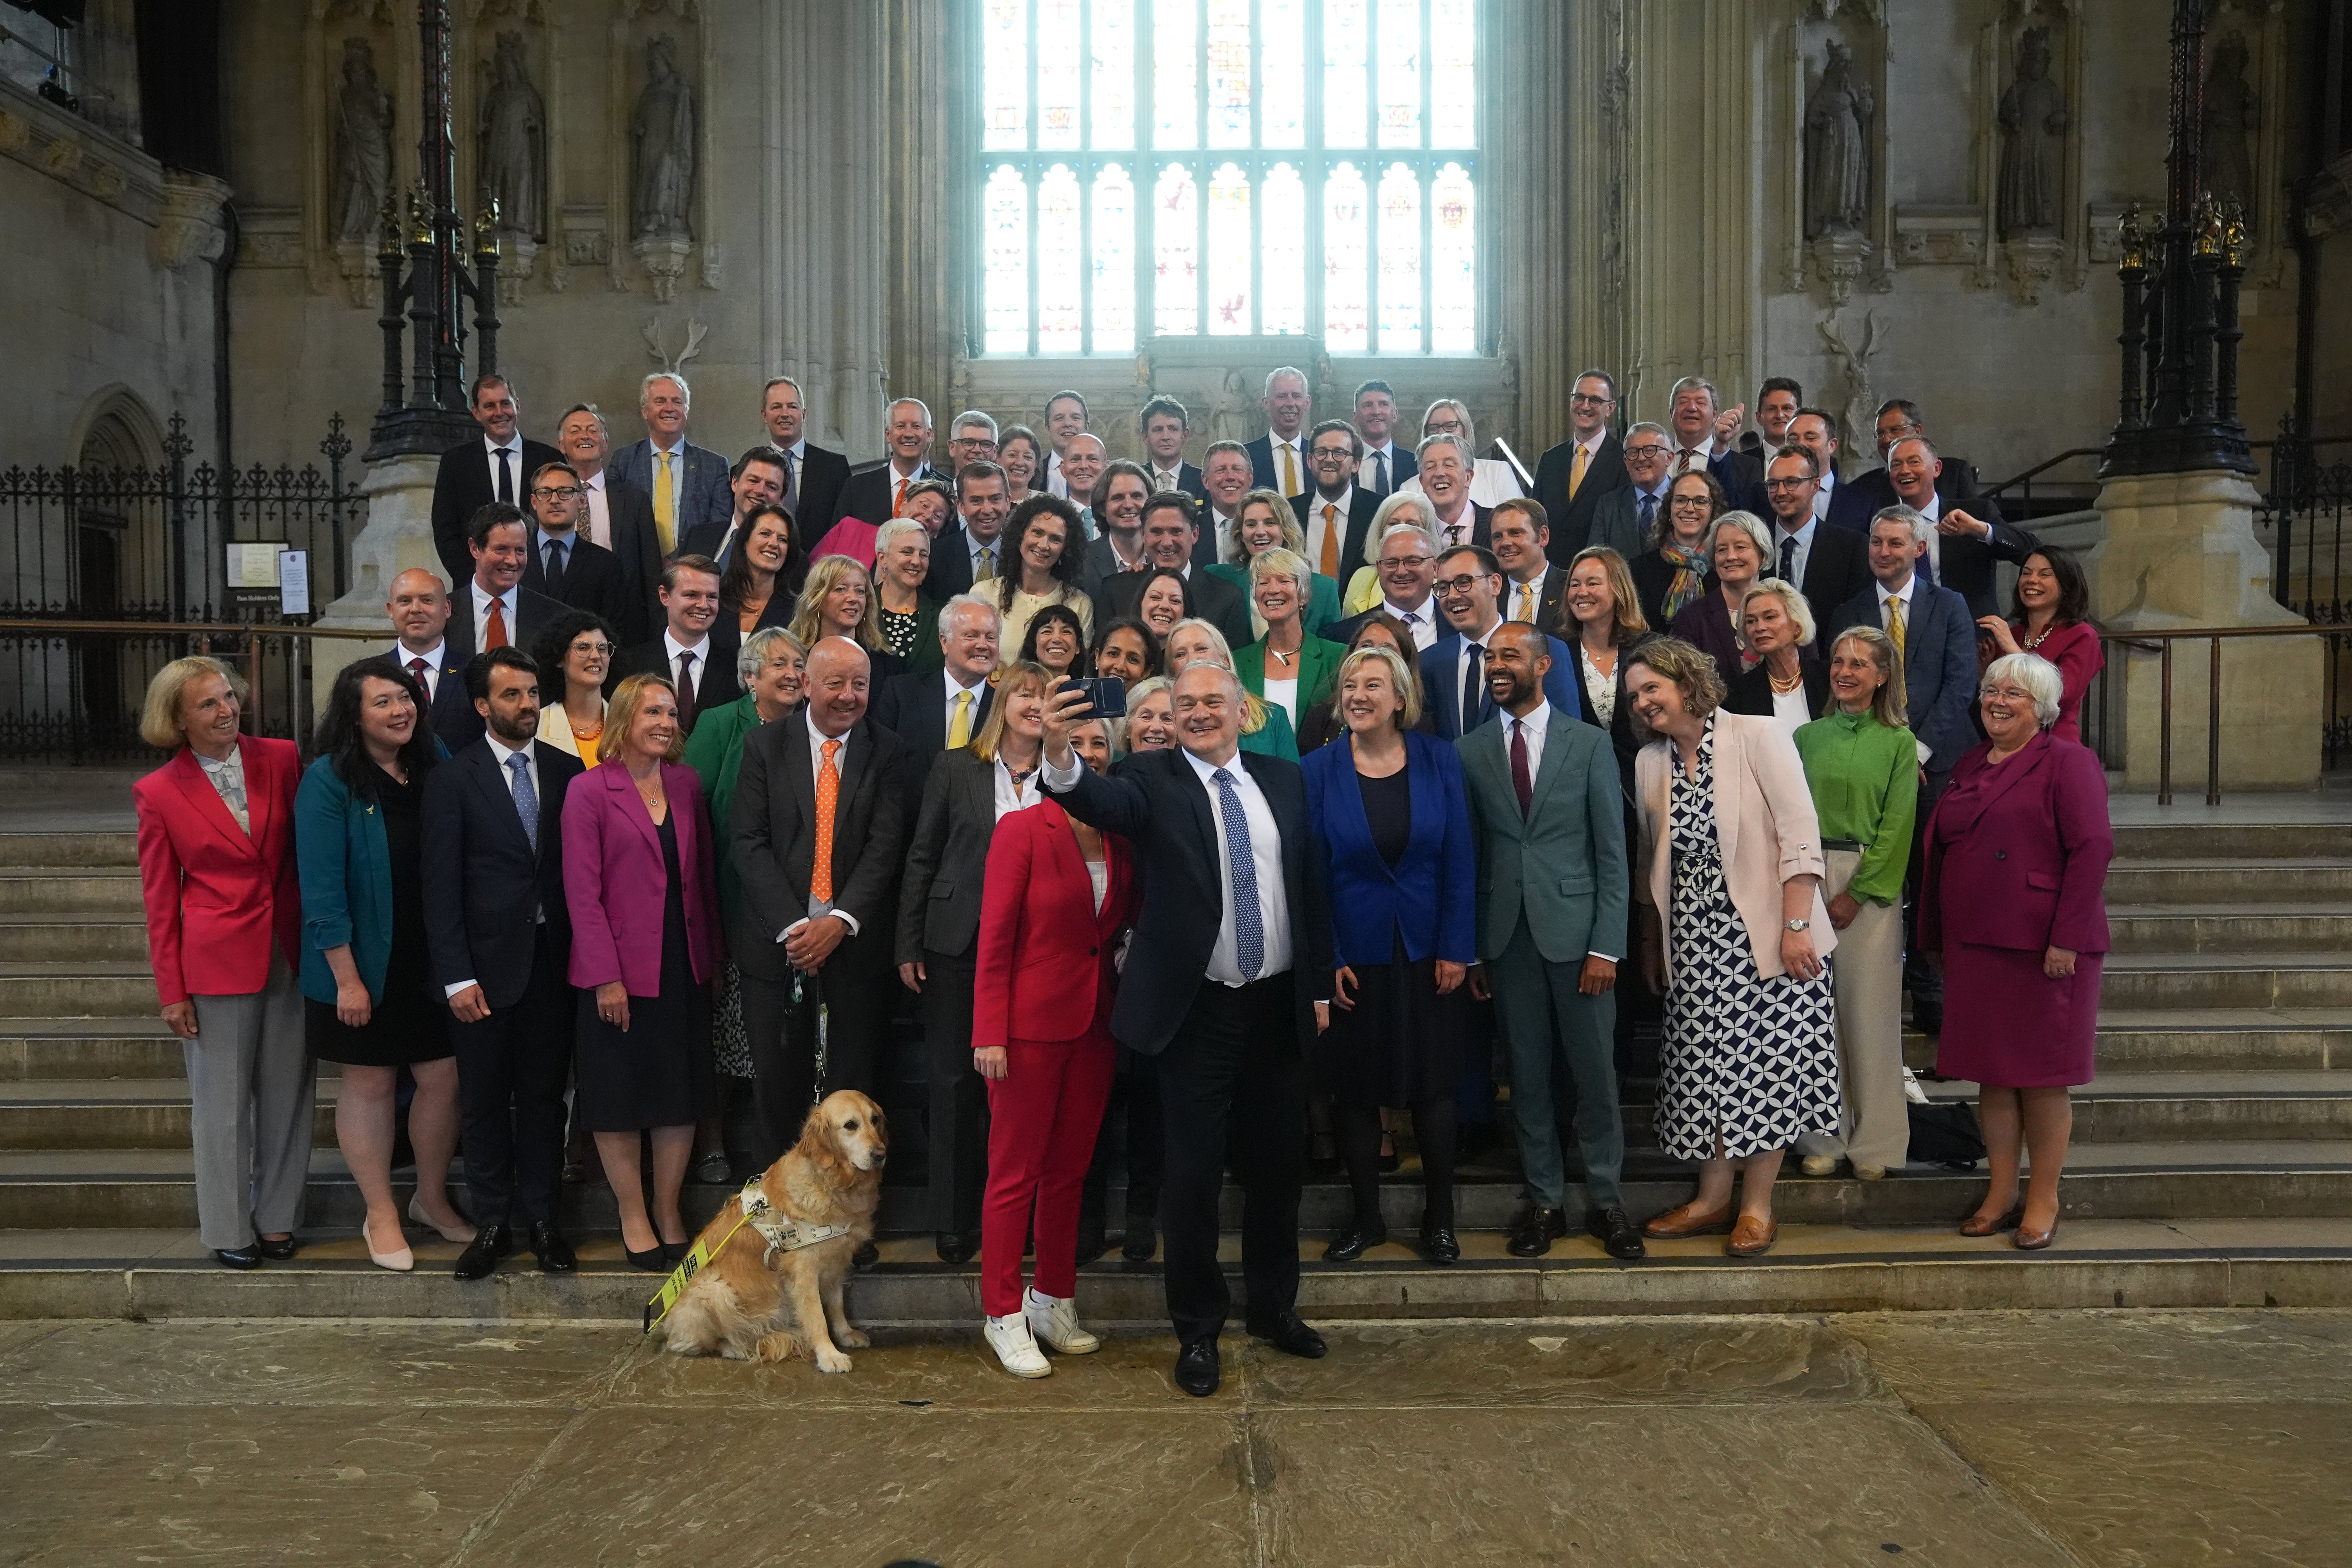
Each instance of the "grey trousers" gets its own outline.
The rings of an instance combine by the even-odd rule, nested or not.
[[[248,1247],[258,1234],[292,1233],[300,1220],[313,1135],[315,1069],[306,1047],[303,1002],[293,975],[279,956],[274,961],[268,989],[257,994],[194,996],[199,1034],[183,1045],[193,1104],[192,1139],[202,1243],[211,1250]]]
[[[1528,1199],[1543,1208],[1563,1207],[1565,1171],[1552,1096],[1554,1061],[1564,1061],[1577,1097],[1573,1125],[1580,1147],[1588,1205],[1595,1211],[1620,1206],[1625,1139],[1614,1065],[1614,992],[1587,997],[1578,989],[1583,960],[1556,964],[1541,958],[1524,916],[1503,952],[1490,963],[1495,1009],[1512,1069],[1511,1104]]]
[[[1901,1006],[1904,923],[1899,907],[1863,901],[1854,921],[1841,933],[1830,960],[1835,1004],[1843,1122],[1842,1135],[1811,1132],[1800,1137],[1795,1147],[1800,1156],[1845,1156],[1854,1164],[1899,1169],[1907,1160],[1908,1112],[1903,1088]],[[1845,891],[1861,857],[1853,850],[1827,850],[1827,874],[1820,889],[1825,900]]]

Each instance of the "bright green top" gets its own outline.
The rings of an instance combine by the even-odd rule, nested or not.
[[[1916,739],[1907,728],[1889,728],[1867,713],[1853,716],[1833,706],[1827,715],[1798,728],[1794,737],[1815,803],[1822,840],[1853,840],[1863,846],[1858,868],[1846,890],[1857,900],[1890,906],[1899,900],[1907,867],[1917,803],[1918,766]]]
[[[1238,750],[1276,756],[1296,763],[1299,758],[1295,731],[1286,710],[1277,704],[1267,702],[1264,704],[1266,721],[1255,732],[1246,731],[1239,737]]]

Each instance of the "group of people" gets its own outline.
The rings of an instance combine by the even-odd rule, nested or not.
[[[1576,381],[1570,432],[1530,476],[1475,457],[1468,410],[1442,398],[1407,447],[1385,383],[1360,386],[1349,416],[1312,423],[1306,377],[1286,369],[1266,381],[1267,436],[1185,458],[1188,411],[1164,396],[1142,409],[1140,458],[1110,458],[1076,392],[1047,404],[1047,437],[966,412],[935,468],[928,409],[891,404],[886,463],[861,472],[805,441],[796,384],[762,391],[768,442],[730,463],[688,442],[685,380],[646,378],[644,440],[613,453],[598,410],[569,410],[551,449],[521,440],[512,385],[487,376],[472,391],[480,436],[443,458],[434,528],[448,580],[418,569],[390,584],[394,646],[335,676],[306,767],[292,744],[242,733],[242,682],[207,657],[171,663],[150,686],[142,732],[175,755],[136,790],[151,945],[166,1020],[186,1043],[204,1243],[231,1268],[294,1255],[319,1060],[340,1064],[335,1125],[377,1264],[413,1268],[403,1218],[462,1244],[457,1276],[480,1279],[519,1248],[557,1272],[576,1266],[556,1211],[568,1146],[595,1149],[633,1264],[666,1270],[688,1249],[684,1182],[748,1180],[782,1154],[824,1092],[880,1089],[898,1016],[920,1018],[930,1226],[942,1260],[981,1259],[986,1338],[1009,1372],[1045,1375],[1044,1349],[1083,1350],[1075,1268],[1106,1248],[1105,1193],[1125,1164],[1127,1258],[1162,1257],[1181,1387],[1213,1391],[1231,1297],[1217,1258],[1219,1190],[1240,1180],[1248,1329],[1291,1354],[1324,1353],[1297,1312],[1298,1194],[1318,1137],[1348,1175],[1355,1213],[1325,1252],[1343,1263],[1386,1241],[1387,1111],[1409,1116],[1423,1189],[1416,1243],[1434,1264],[1460,1258],[1452,1187],[1464,1121],[1489,1115],[1500,1064],[1528,1199],[1507,1249],[1536,1258],[1576,1227],[1628,1260],[1652,1239],[1727,1232],[1734,1257],[1769,1251],[1781,1160],[1876,1180],[1906,1160],[1903,993],[1948,1077],[1977,1081],[1992,1179],[1962,1228],[2045,1247],[2056,1229],[2071,1086],[2090,1079],[2110,845],[2103,771],[2078,730],[2100,649],[2077,563],[2003,521],[1900,400],[1879,412],[1880,469],[1843,477],[1833,420],[1775,378],[1748,418],[1696,377],[1673,388],[1668,423],[1617,427],[1614,381],[1596,371]],[[1625,1205],[1618,1060],[1636,1008],[1663,1006],[1657,1141],[1699,1173],[1689,1202],[1638,1223]],[[391,1181],[401,1096],[416,1177],[404,1217]],[[2019,567],[2011,614],[1994,613],[1994,563]],[[462,1145],[469,1214],[447,1184]]]

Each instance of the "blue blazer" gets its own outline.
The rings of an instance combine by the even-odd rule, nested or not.
[[[1906,632],[1905,693],[1909,729],[1931,751],[1927,768],[1931,773],[1947,773],[1979,742],[1970,712],[1979,687],[1975,624],[1968,601],[1958,592],[1914,578],[1911,617]],[[1884,630],[1875,582],[1837,607],[1817,646],[1826,651],[1839,632],[1858,625]]]
[[[1464,721],[1460,700],[1463,679],[1460,665],[1465,640],[1459,633],[1444,637],[1419,656],[1419,668],[1425,701],[1435,716],[1440,736],[1453,742],[1494,716],[1496,710],[1490,696],[1486,697],[1479,710]],[[1547,700],[1556,709],[1571,713],[1580,711],[1579,682],[1572,649],[1559,637],[1548,637],[1551,667],[1544,683]]]
[[[735,513],[729,460],[723,455],[682,440],[676,455],[683,460],[674,537],[678,548],[693,528],[708,522],[727,523]],[[647,519],[655,489],[655,467],[651,439],[643,437],[620,447],[612,456],[607,468],[611,475],[635,488],[648,499]]]
[[[336,980],[323,954],[331,949],[347,944],[373,1003],[381,1004],[392,944],[393,908],[389,851],[383,818],[378,806],[353,795],[327,756],[311,763],[297,791],[294,814],[297,858],[305,921],[299,984],[305,997],[332,1005],[338,996]]]
[[[1407,957],[1416,963],[1433,957],[1465,964],[1475,963],[1475,850],[1460,759],[1452,745],[1416,730],[1405,732],[1412,830],[1403,858],[1391,868],[1373,843],[1349,742],[1344,738],[1309,753],[1302,761],[1309,813],[1330,906],[1334,963],[1372,965],[1391,962],[1400,932]]]

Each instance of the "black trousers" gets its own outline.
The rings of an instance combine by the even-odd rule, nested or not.
[[[1943,998],[1941,975],[1920,949],[1918,940],[1919,901],[1922,889],[1925,856],[1925,830],[1935,805],[1951,780],[1952,768],[1928,771],[1921,785],[1916,812],[1913,840],[1903,889],[1904,931],[1906,949],[1903,980],[1913,997],[1915,1025],[1940,1020]]]
[[[463,1150],[475,1223],[480,1226],[552,1219],[564,1155],[565,1089],[571,1069],[576,996],[544,923],[539,930],[530,978],[517,1002],[471,1024],[450,1019],[451,1036],[460,1079]]]
[[[929,1068],[929,1187],[935,1233],[978,1236],[986,1180],[989,1129],[985,1079],[974,1069],[971,1055],[976,965],[974,953],[950,955],[926,949],[922,954],[926,976],[919,1001]]]
[[[802,983],[800,1002],[793,1003],[793,980],[772,981],[741,974],[745,1027],[754,1067],[758,1139],[751,1150],[755,1165],[763,1170],[797,1142],[810,1110],[823,1093],[846,1089],[874,1096],[877,1072],[899,985],[895,975],[842,964],[839,949],[823,973]],[[816,1068],[820,1001],[824,1010],[825,1073],[820,1086]]]
[[[1159,1208],[1165,1150],[1156,1071],[1151,1059],[1123,1052],[1121,1068],[1115,1076],[1102,1126],[1082,1192],[1080,1237],[1099,1237],[1107,1227],[1107,1190],[1118,1147],[1124,1148],[1127,1177],[1125,1212],[1127,1225],[1153,1223]],[[1113,1137],[1114,1126],[1122,1130],[1123,1139]]]
[[[1155,1060],[1165,1139],[1161,1205],[1165,1289],[1175,1333],[1184,1343],[1218,1335],[1229,1315],[1232,1297],[1218,1260],[1218,1211],[1229,1141],[1244,1192],[1243,1255],[1248,1322],[1263,1329],[1295,1308],[1298,1279],[1298,1215],[1305,1164],[1307,1068],[1297,1044],[1292,973],[1284,973],[1236,989],[1203,980],[1176,1036]]]

